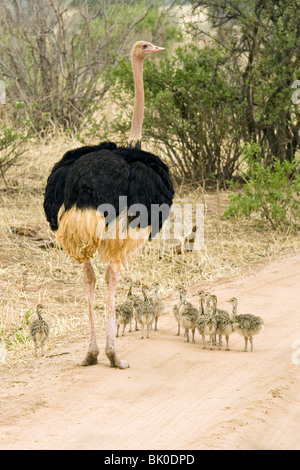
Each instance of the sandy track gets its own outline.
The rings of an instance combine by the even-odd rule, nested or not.
[[[266,330],[254,339],[254,353],[243,353],[243,339],[235,334],[230,338],[231,351],[203,350],[198,334],[195,344],[185,344],[183,337],[174,336],[178,329],[170,309],[177,299],[177,294],[166,299],[167,313],[160,321],[158,333],[153,331],[150,339],[140,340],[140,332],[135,332],[118,339],[119,355],[129,361],[131,368],[123,371],[110,368],[103,353],[103,339],[99,341],[102,347],[99,365],[81,369],[78,365],[84,354],[86,343],[70,345],[70,355],[34,360],[30,368],[14,371],[7,366],[0,366],[1,382],[0,449],[178,449],[300,449],[300,364],[293,363],[292,356],[300,361],[300,355],[292,346],[293,342],[300,339],[300,255],[270,264],[253,275],[191,287],[189,301],[197,302],[192,295],[201,286],[217,294],[220,306],[228,308],[225,300],[234,295],[239,299],[239,312],[250,312],[263,316]]]

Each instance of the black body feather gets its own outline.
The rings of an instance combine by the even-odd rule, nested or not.
[[[65,198],[65,186],[70,170],[76,161],[77,161],[83,156],[89,153],[102,150],[104,149],[113,150],[117,148],[116,144],[109,142],[105,142],[98,145],[92,146],[87,146],[68,151],[63,156],[61,160],[55,164],[48,178],[44,198],[44,209],[47,221],[48,221],[52,230],[55,231],[58,229],[57,215],[60,208],[64,202]]]
[[[141,204],[147,209],[148,217],[146,221],[137,218],[141,227],[151,224],[151,213],[157,222],[153,228],[150,236],[154,237],[161,228],[164,221],[168,216],[172,202],[174,191],[168,168],[156,155],[134,148],[117,147],[113,142],[105,142],[97,146],[83,147],[67,152],[60,161],[55,164],[48,179],[45,192],[44,205],[45,215],[53,231],[58,229],[57,217],[60,207],[64,204],[66,211],[75,206],[79,209],[92,208],[96,209],[103,204],[109,204],[114,207],[116,216],[118,216],[123,207],[119,207],[119,196],[126,196],[128,209],[135,204]],[[134,228],[134,219],[139,213],[131,214],[129,210],[129,220]],[[164,203],[165,210],[161,212],[158,207]],[[107,224],[112,220],[106,220]]]

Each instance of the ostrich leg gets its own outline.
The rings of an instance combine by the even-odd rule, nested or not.
[[[90,339],[88,348],[85,359],[81,363],[82,366],[86,366],[95,364],[98,362],[97,357],[99,354],[99,350],[96,339],[93,310],[94,310],[93,306],[94,294],[96,279],[95,275],[94,270],[90,261],[84,263],[83,268],[83,276],[85,284],[86,284],[88,300],[89,319],[90,329]]]
[[[108,312],[107,329],[106,346],[105,351],[106,355],[110,361],[111,367],[117,367],[121,369],[129,368],[129,364],[125,361],[119,359],[117,352],[116,342],[115,323],[115,293],[117,284],[119,277],[119,273],[115,273],[110,266],[108,266],[106,275],[106,279],[108,283]]]

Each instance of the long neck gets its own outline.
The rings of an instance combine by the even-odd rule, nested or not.
[[[132,285],[131,283],[127,296],[128,297],[132,296]]]
[[[236,303],[232,303],[232,318],[235,319],[237,314],[237,305]]]
[[[157,285],[154,289],[154,295],[157,299],[159,291],[160,287],[158,286]]]
[[[134,80],[135,87],[134,108],[131,127],[128,144],[129,147],[134,148],[141,148],[142,129],[144,112],[144,97],[143,74],[143,59],[140,58],[133,55],[132,58],[132,65]]]
[[[148,296],[145,290],[143,288],[142,291],[144,298],[145,301],[148,301]]]
[[[211,306],[210,299],[206,299],[205,306],[205,313],[206,315],[210,315],[211,313]]]

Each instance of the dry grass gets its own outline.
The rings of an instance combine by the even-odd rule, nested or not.
[[[86,299],[80,266],[55,247],[46,247],[44,242],[54,238],[45,220],[42,206],[44,189],[47,177],[54,163],[60,159],[65,150],[79,146],[78,142],[64,139],[54,140],[45,144],[33,142],[20,163],[7,176],[9,187],[1,186],[0,192],[0,333],[7,344],[10,363],[23,363],[32,353],[32,345],[28,338],[28,326],[25,315],[39,303],[47,305],[48,311],[45,315],[52,328],[51,339],[48,347],[52,352],[74,341],[87,337],[88,327],[86,311]],[[225,192],[207,193],[200,187],[186,185],[176,189],[176,203],[204,203],[205,213],[205,242],[201,250],[174,255],[171,249],[173,243],[154,240],[146,245],[142,253],[133,260],[120,281],[118,299],[124,299],[129,279],[134,281],[137,290],[141,283],[161,282],[163,295],[168,296],[178,284],[194,285],[233,276],[238,272],[242,275],[262,264],[277,257],[299,252],[300,248],[299,236],[276,234],[260,227],[255,222],[223,220],[222,213],[229,201],[229,194]],[[104,328],[106,309],[106,288],[104,277],[105,267],[95,261],[97,280],[95,310],[98,329]],[[20,227],[33,230],[28,234],[20,235],[12,231],[11,227]]]

